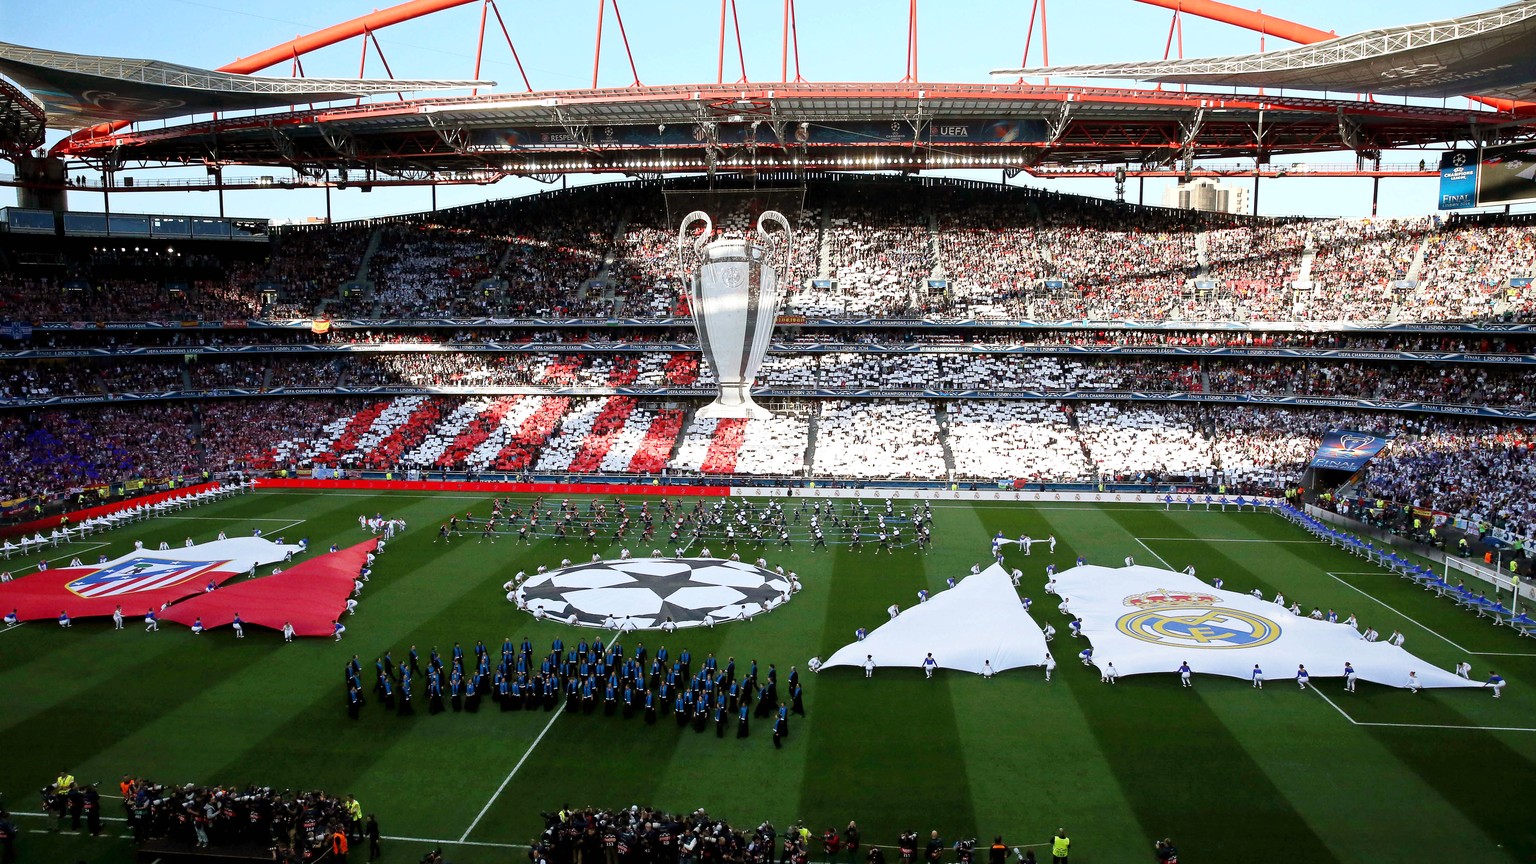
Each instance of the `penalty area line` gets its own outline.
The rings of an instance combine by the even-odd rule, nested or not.
[[[82,548],[74,548],[70,553],[40,560],[46,560],[49,564],[76,557],[80,554],[106,547],[111,544],[104,542],[90,543],[84,544]]]
[[[1260,538],[1230,538],[1220,539],[1193,537],[1147,537],[1142,539],[1163,542],[1175,542],[1226,543],[1296,544],[1316,544],[1321,541],[1310,539],[1284,540],[1272,540]]]
[[[1470,656],[1493,657],[1536,657],[1536,652],[1500,652],[1478,651],[1466,651]],[[1382,571],[1325,571],[1336,579],[1340,576],[1349,575],[1356,575],[1378,577],[1382,575]],[[1413,623],[1417,624],[1435,635],[1440,636],[1440,634],[1436,633],[1415,620]],[[1367,593],[1362,590],[1357,588],[1344,580],[1337,580],[1343,582],[1350,587],[1362,593]],[[1365,595],[1379,603],[1383,602],[1371,595],[1367,594]],[[1392,611],[1397,612],[1394,608]],[[1440,638],[1445,639],[1442,635]]]
[[[447,845],[510,849],[527,849],[531,847],[523,844],[511,844],[481,841],[454,840],[387,835],[381,835],[381,839],[400,842],[406,842],[439,845]]]
[[[1428,729],[1467,731],[1491,731],[1536,733],[1536,728],[1474,725],[1441,724],[1400,723],[1392,722],[1358,721],[1314,685],[1311,689],[1329,705],[1354,726],[1365,727]]]
[[[52,814],[35,812],[11,811],[12,815],[24,817],[39,818],[56,818],[57,814]],[[111,822],[126,822],[126,817],[101,816],[102,821]]]
[[[1341,707],[1319,689],[1315,685],[1311,689],[1315,693],[1349,722],[1353,725],[1359,726],[1361,723],[1352,717]]]
[[[232,522],[285,522],[292,521],[285,517],[231,517],[209,516],[162,516],[157,518],[168,520],[186,520]]]
[[[1324,571],[1333,579],[1377,603],[1466,654],[1477,654],[1451,640],[1434,630],[1346,580],[1341,578],[1333,571]]]
[[[1146,543],[1142,538],[1136,537],[1135,540],[1139,544],[1162,563],[1165,569],[1172,570],[1176,569]],[[1155,540],[1160,538],[1151,538]]]
[[[529,746],[521,758],[514,766],[488,801],[463,834],[458,842],[466,843],[469,836],[523,765],[554,724],[563,711],[565,703],[563,699],[544,728]]]

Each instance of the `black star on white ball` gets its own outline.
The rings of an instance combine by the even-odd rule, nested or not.
[[[669,617],[679,628],[747,618],[775,607],[790,593],[790,584],[784,576],[743,562],[711,559],[643,558],[582,564],[548,572],[529,579],[514,595],[520,604],[534,614],[596,627],[628,624],[638,629],[658,629]]]

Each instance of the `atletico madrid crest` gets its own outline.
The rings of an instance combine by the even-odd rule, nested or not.
[[[209,573],[218,571],[230,564],[230,560],[193,561],[144,557],[126,560],[93,570],[67,583],[66,588],[78,596],[90,598],[127,595],[164,588],[197,579]]]

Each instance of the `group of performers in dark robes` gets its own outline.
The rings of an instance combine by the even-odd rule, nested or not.
[[[739,670],[733,657],[721,664],[712,653],[697,663],[686,647],[673,657],[663,645],[652,656],[641,642],[628,655],[617,637],[606,645],[601,637],[569,647],[557,636],[546,655],[536,658],[532,644],[525,636],[520,645],[508,638],[502,643],[499,661],[479,640],[468,653],[456,642],[446,661],[434,646],[424,664],[414,645],[403,661],[396,662],[389,651],[376,660],[372,694],[386,709],[404,717],[416,713],[415,700],[425,697],[427,713],[478,712],[487,696],[503,711],[554,710],[563,703],[564,711],[591,714],[600,708],[605,716],[642,717],[647,724],[655,724],[670,711],[678,727],[692,726],[699,733],[713,725],[717,737],[725,737],[727,728],[734,720],[737,738],[748,738],[753,719],[770,722],[776,748],[788,737],[790,714],[805,715],[803,692],[797,671],[791,668],[781,694],[777,669],[770,663],[762,674],[755,659]],[[350,717],[357,720],[366,701],[362,665],[355,654],[345,669],[347,711]]]
[[[858,552],[867,545],[877,552],[904,549],[923,553],[931,544],[932,507],[926,502],[898,509],[891,498],[872,506],[860,500],[808,499],[756,502],[736,498],[689,504],[673,499],[631,501],[590,499],[584,506],[566,497],[557,503],[541,495],[525,505],[510,498],[492,498],[490,517],[477,517],[472,510],[441,525],[437,540],[451,542],[453,538],[478,533],[479,542],[510,539],[528,545],[547,539],[558,545],[580,542],[595,548],[630,543],[653,545],[668,552],[706,543],[734,550],[807,545],[813,550],[837,544]]]

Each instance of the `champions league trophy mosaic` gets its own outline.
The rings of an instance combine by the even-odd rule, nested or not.
[[[690,306],[703,356],[715,374],[721,390],[714,402],[696,412],[702,418],[769,418],[773,414],[753,401],[750,388],[768,350],[788,274],[793,238],[789,220],[777,210],[765,209],[758,214],[751,230],[740,232],[725,231],[715,239],[715,221],[704,210],[690,211],[679,224],[678,253],[688,284]]]

